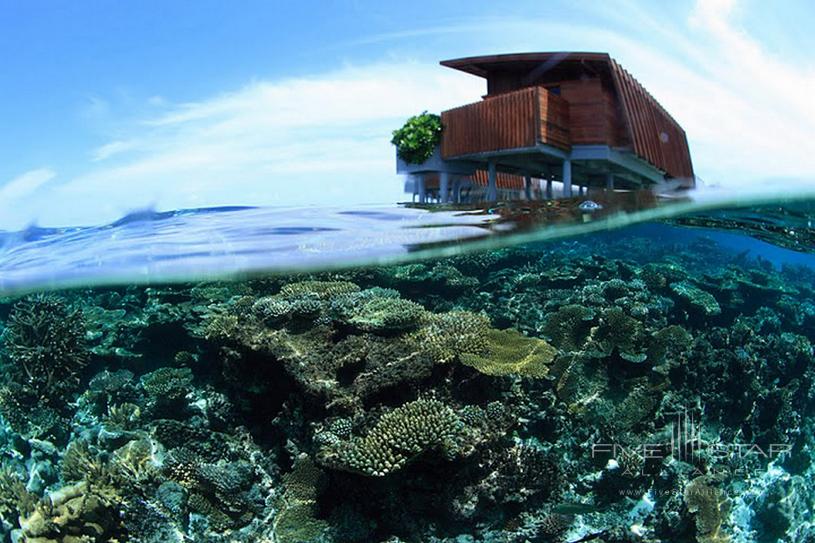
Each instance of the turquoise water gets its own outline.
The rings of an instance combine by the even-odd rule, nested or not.
[[[813,542],[815,494],[815,199],[725,199],[626,194],[583,201],[501,203],[490,207],[231,208],[135,213],[113,224],[0,233],[0,418],[0,541],[502,543],[565,541],[748,542]]]

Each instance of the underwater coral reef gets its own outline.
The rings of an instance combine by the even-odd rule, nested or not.
[[[0,300],[0,418],[0,535],[1,541],[39,543],[122,542],[459,543],[815,541],[812,513],[815,496],[815,271],[799,267],[778,267],[698,238],[685,245],[656,245],[643,238],[621,238],[615,242],[586,240],[510,248],[431,261],[291,277],[273,276],[232,283],[80,289]]]

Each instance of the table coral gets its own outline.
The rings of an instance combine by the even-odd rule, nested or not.
[[[465,353],[460,355],[461,362],[487,375],[499,376],[504,375],[516,375],[535,378],[545,378],[549,373],[549,367],[558,351],[546,342],[537,338],[530,338],[512,329],[506,330],[489,330],[488,335],[488,346],[484,355]]]

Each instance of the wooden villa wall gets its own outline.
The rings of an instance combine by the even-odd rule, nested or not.
[[[569,103],[570,122],[569,127],[572,144],[601,144],[616,147],[622,145],[621,140],[625,132],[613,94],[608,89],[604,88],[601,79],[597,78],[558,82],[556,85],[560,88],[560,96]]]
[[[535,146],[539,142],[566,149],[570,146],[569,131],[569,106],[566,101],[540,87],[530,87],[486,98],[481,101],[442,112],[443,134],[441,148],[442,157],[446,158],[504,149],[515,149]]]
[[[501,172],[497,172],[496,184],[499,189],[522,190],[524,189],[524,180],[523,176],[514,175]],[[471,178],[475,184],[482,186],[487,186],[488,182],[488,174],[487,170],[477,170]]]
[[[628,150],[673,178],[693,179],[693,167],[684,130],[634,78],[605,53],[549,53],[501,55],[446,61],[442,64],[486,78],[489,94],[480,102],[442,113],[445,132],[442,142],[442,156],[446,158],[505,149],[516,149],[533,146],[537,141],[568,150],[573,145],[603,145]],[[548,68],[536,74],[539,67]]]
[[[572,124],[571,117],[571,110],[569,102],[541,87],[534,87],[538,104],[537,117],[536,121],[538,128],[538,142],[543,143],[567,150],[571,147],[573,142],[570,128]]]
[[[673,178],[693,178],[693,170],[685,132],[678,124],[638,82],[612,59],[611,62],[613,75],[626,121],[629,128],[634,152]]]
[[[496,184],[499,189],[516,190],[524,190],[524,176],[509,174],[502,172],[497,172]],[[473,175],[465,177],[470,180],[475,184],[481,186],[487,186],[488,182],[488,171],[484,169],[477,169]],[[430,173],[425,175],[425,185],[427,189],[436,190],[440,187],[440,180],[438,174]]]

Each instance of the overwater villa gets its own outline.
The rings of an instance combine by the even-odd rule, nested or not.
[[[606,53],[572,53],[551,52],[481,56],[442,61],[441,65],[485,78],[488,91],[481,101],[441,112],[441,141],[428,160],[415,165],[397,158],[397,172],[409,175],[413,197],[422,203],[431,199],[441,202],[460,201],[463,190],[480,189],[487,200],[496,200],[499,195],[524,194],[527,198],[581,195],[589,191],[643,188],[668,183],[675,188],[692,188],[695,182],[685,131],[639,82]]]

